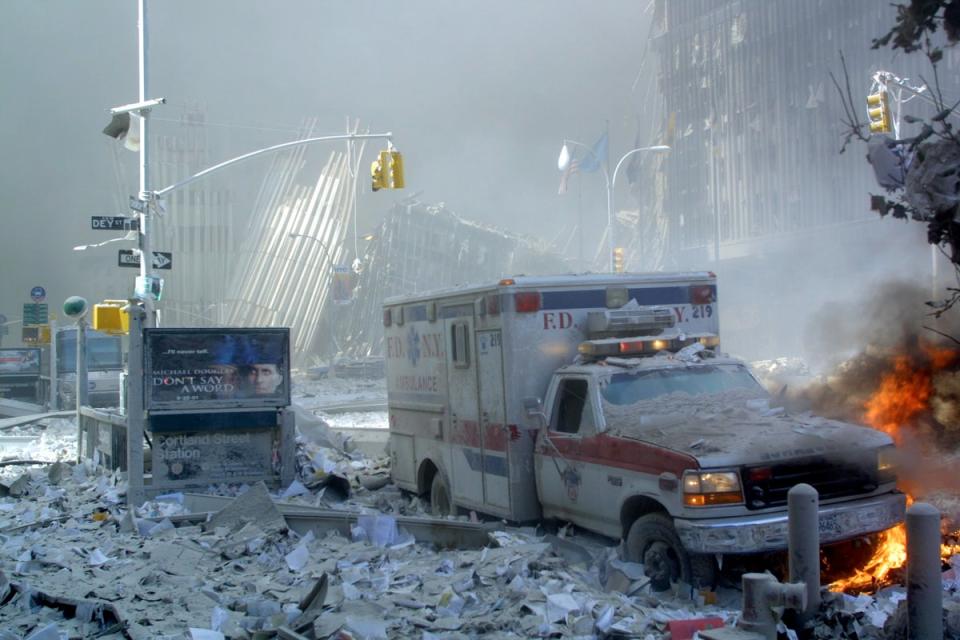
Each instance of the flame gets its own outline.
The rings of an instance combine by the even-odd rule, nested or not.
[[[864,420],[870,426],[891,435],[896,443],[900,444],[902,437],[901,427],[928,409],[930,398],[933,392],[931,371],[914,368],[909,357],[904,355],[899,355],[894,358],[893,370],[884,375],[878,389],[866,402]]]
[[[902,443],[906,428],[930,409],[930,401],[934,394],[933,378],[935,373],[956,364],[960,358],[960,352],[951,349],[921,345],[921,354],[913,356],[900,354],[893,357],[890,369],[883,375],[877,388],[865,403],[863,421],[868,425],[890,435],[898,445]],[[878,535],[876,548],[870,560],[852,576],[834,581],[829,586],[830,590],[852,592],[873,591],[893,582],[895,572],[906,564],[906,529],[903,523]],[[945,561],[955,554],[960,553],[960,544],[943,543],[941,547],[941,556]],[[912,504],[913,498],[908,492],[907,505]],[[959,536],[959,531],[952,533],[953,537]],[[901,478],[901,490],[905,484]]]
[[[872,591],[891,582],[891,573],[903,567],[906,561],[906,532],[904,523],[879,534],[877,548],[873,555],[864,567],[856,570],[853,576],[835,581],[828,586],[831,591]]]

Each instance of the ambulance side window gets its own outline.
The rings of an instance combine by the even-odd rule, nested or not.
[[[466,323],[459,322],[451,325],[450,335],[451,343],[450,352],[454,366],[458,368],[467,368],[470,366],[469,353],[468,327]]]
[[[557,410],[555,414],[554,431],[573,434],[581,433],[581,427],[592,427],[593,423],[591,406],[589,401],[588,388],[588,380],[569,378],[561,381],[558,393]]]

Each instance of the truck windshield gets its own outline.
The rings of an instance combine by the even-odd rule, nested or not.
[[[741,389],[749,393],[754,391],[758,397],[766,395],[764,390],[742,365],[706,365],[693,367],[679,367],[666,369],[614,374],[606,385],[601,385],[601,393],[604,400],[612,405],[629,405],[661,396],[678,392],[693,395],[712,395]]]
[[[87,366],[89,371],[123,369],[120,336],[98,335],[90,332],[87,337]],[[57,355],[58,373],[76,373],[76,332],[60,332],[57,337]]]

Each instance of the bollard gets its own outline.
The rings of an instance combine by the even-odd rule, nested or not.
[[[797,622],[802,624],[816,612],[820,604],[820,572],[819,519],[818,515],[819,499],[817,490],[808,484],[800,483],[788,491],[788,506],[789,520],[788,524],[789,578],[790,583],[803,583],[806,587],[806,606],[799,611]]]
[[[782,607],[798,610],[805,610],[807,605],[806,598],[807,590],[805,584],[781,584],[771,574],[747,573],[742,576],[743,600],[742,616],[737,624],[739,629],[758,634],[770,640],[776,640],[778,618],[772,607]]]
[[[940,551],[941,538],[940,527],[940,512],[928,503],[915,503],[906,511],[907,549],[907,569],[906,573],[907,587],[908,637],[911,640],[939,640],[943,637],[942,606],[942,581]]]

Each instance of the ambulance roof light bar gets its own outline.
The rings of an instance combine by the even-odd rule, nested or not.
[[[587,312],[587,334],[589,338],[631,337],[632,336],[655,336],[670,328],[675,327],[676,319],[674,314],[668,307],[647,307],[643,308],[595,311]]]
[[[698,343],[709,349],[717,349],[719,345],[719,337],[712,335],[688,336],[682,333],[670,331],[668,335],[653,337],[610,338],[584,341],[578,345],[578,353],[589,361],[593,361],[611,357],[652,356],[665,351],[670,352],[675,352],[695,343]]]

